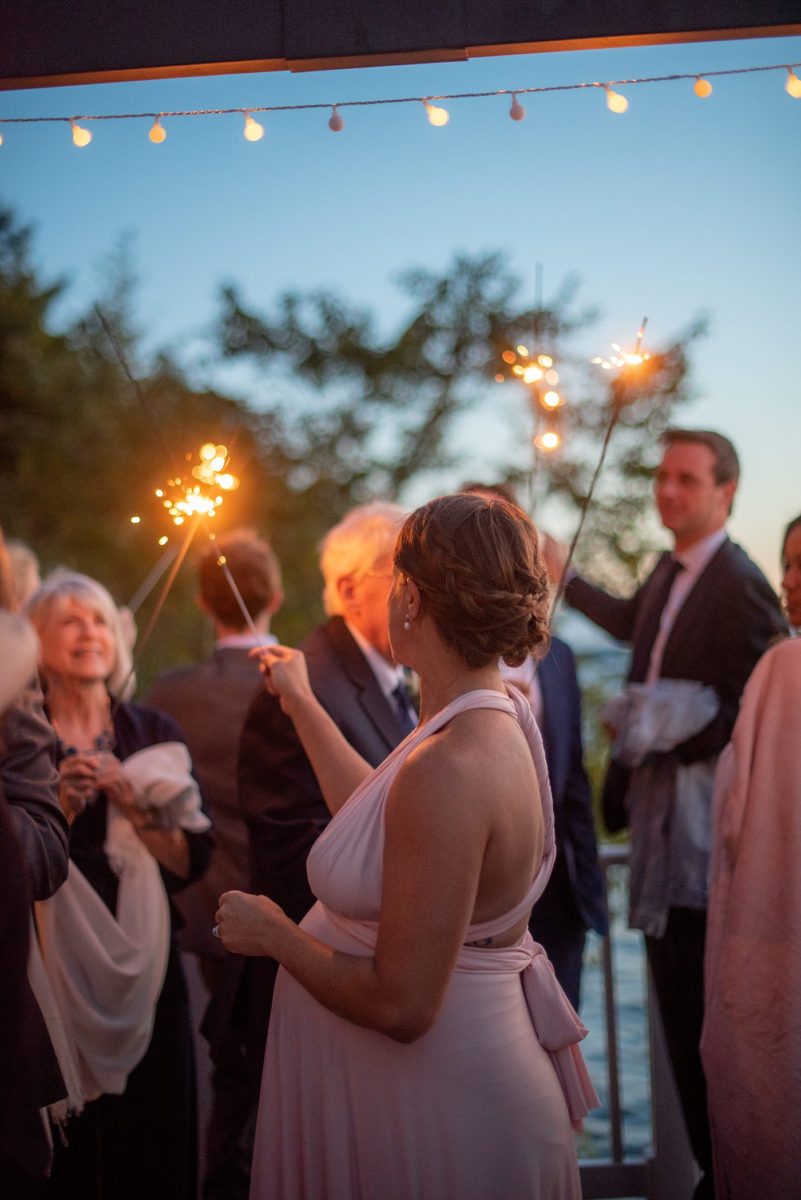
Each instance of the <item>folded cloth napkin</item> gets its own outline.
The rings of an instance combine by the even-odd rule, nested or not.
[[[164,742],[137,751],[122,762],[122,772],[132,786],[137,805],[144,810],[152,810],[157,823],[168,828],[178,827],[189,832],[204,832],[212,826],[209,818],[202,812],[200,794],[197,783],[191,773],[191,760],[186,746],[180,742]]]
[[[660,679],[651,684],[629,684],[624,693],[606,703],[601,712],[602,720],[617,731],[612,753],[614,758],[629,768],[639,766],[650,753],[667,753],[703,729],[717,714],[721,703],[714,689],[692,680]]]

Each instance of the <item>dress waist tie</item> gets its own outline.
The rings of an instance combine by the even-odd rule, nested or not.
[[[492,949],[463,946],[456,965],[456,971],[516,972],[520,974],[526,1003],[536,1037],[551,1059],[566,1101],[571,1121],[577,1131],[581,1131],[583,1118],[592,1110],[600,1106],[600,1100],[592,1083],[578,1043],[586,1037],[588,1030],[576,1013],[558,981],[545,951],[528,932],[517,945]],[[332,943],[345,952],[374,954],[377,937],[377,922],[354,920],[320,906],[329,922],[332,934],[337,930],[339,936],[332,937]],[[483,932],[484,926],[473,926],[469,933]]]

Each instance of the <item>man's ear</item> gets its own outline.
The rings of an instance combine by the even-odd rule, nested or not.
[[[274,616],[280,609],[283,603],[285,597],[283,591],[279,589],[274,594],[266,609],[269,616]]]
[[[342,603],[343,611],[345,616],[357,614],[359,610],[357,594],[357,582],[355,576],[351,574],[339,578],[336,582],[336,586],[338,594]]]

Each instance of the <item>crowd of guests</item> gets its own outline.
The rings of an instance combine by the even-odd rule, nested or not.
[[[607,931],[590,789],[583,760],[580,693],[571,649],[547,631],[550,588],[563,576],[565,548],[536,532],[505,488],[472,484],[411,514],[388,502],[354,509],[328,533],[319,550],[326,620],[293,651],[278,645],[269,627],[283,600],[280,567],[271,546],[252,533],[232,533],[197,562],[199,602],[215,630],[212,659],[162,674],[142,704],[134,703],[130,637],[108,590],[97,580],[60,568],[40,581],[35,555],[22,544],[1,545],[0,866],[3,1028],[0,1037],[0,1193],[25,1197],[203,1200],[345,1200],[381,1195],[379,1181],[394,1178],[398,1197],[580,1196],[572,1129],[596,1099],[578,1051],[581,966],[586,930]],[[672,1066],[699,1174],[696,1197],[787,1199],[797,1194],[801,1101],[801,930],[801,763],[795,748],[801,661],[777,599],[758,567],[725,534],[740,474],[731,442],[711,431],[671,430],[654,480],[657,511],[674,544],[633,597],[621,600],[568,569],[564,600],[633,649],[627,689],[608,709],[614,739],[601,802],[607,828],[631,831],[631,925],[642,929]],[[198,1131],[192,1024],[184,961],[197,955],[213,1069],[210,1120]],[[784,533],[782,587],[789,624],[801,627],[801,516]],[[250,621],[217,563],[223,552]]]

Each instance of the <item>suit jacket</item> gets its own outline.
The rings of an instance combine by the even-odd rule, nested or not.
[[[664,648],[660,673],[663,678],[695,680],[714,689],[721,704],[716,717],[702,730],[676,748],[680,762],[687,764],[718,754],[729,741],[739,706],[740,696],[754,666],[773,638],[787,630],[777,598],[764,576],[743,549],[727,538],[707,563],[679,611]],[[644,679],[649,648],[644,645],[644,630],[653,626],[653,603],[667,556],[663,556],[641,588],[629,599],[618,599],[577,576],[569,583],[565,593],[567,602],[619,640],[632,642],[634,654],[629,679],[635,681]],[[603,802],[605,820],[611,830],[623,828],[627,821],[624,804],[629,772],[613,761],[605,780]]]
[[[147,702],[171,715],[181,727],[214,827],[215,844],[208,872],[176,898],[176,904],[186,924],[180,935],[181,948],[222,959],[226,953],[211,933],[221,892],[248,886],[248,838],[237,796],[236,774],[239,743],[245,718],[256,693],[262,690],[260,670],[245,647],[217,648],[209,661],[169,672],[156,679]]]
[[[56,737],[44,711],[41,689],[35,680],[0,717],[0,776],[6,799],[11,807],[10,817],[19,840],[27,870],[32,899],[43,900],[51,896],[66,879],[68,867],[68,825],[58,798],[59,775],[55,765]]]
[[[250,889],[269,896],[294,920],[299,922],[314,902],[306,876],[306,861],[310,848],[331,818],[311,766],[290,719],[283,712],[277,699],[263,690],[255,697],[245,721],[239,752],[238,779],[240,804],[248,830],[250,857]],[[377,766],[406,735],[399,716],[382,691],[368,663],[340,616],[315,629],[302,644],[314,693],[350,744],[373,766]],[[239,1021],[254,1070],[260,1074],[272,993],[277,967],[273,959],[249,959],[230,955],[222,984],[213,997],[203,1027],[213,1049],[218,1046],[232,1021]]]
[[[555,830],[558,853],[563,859],[575,907],[585,927],[603,934],[607,926],[603,879],[599,864],[590,785],[584,766],[581,723],[581,699],[573,655],[569,647],[558,638],[552,638],[549,652],[538,666],[537,673],[543,700],[541,727],[553,799]]]

